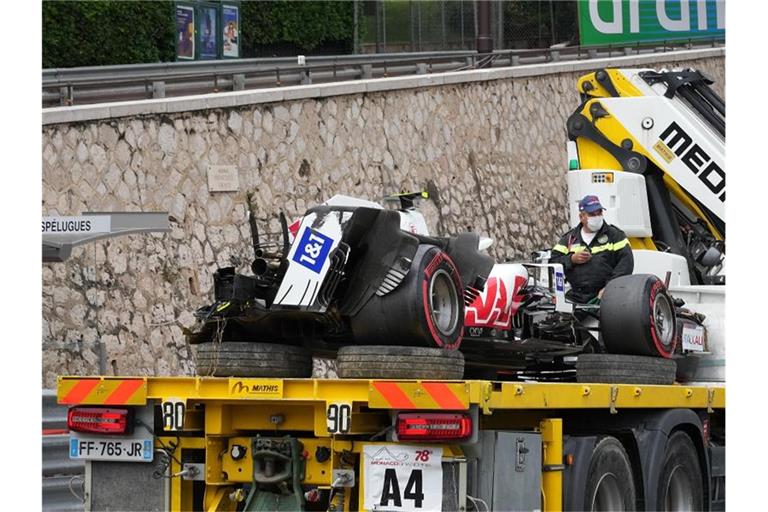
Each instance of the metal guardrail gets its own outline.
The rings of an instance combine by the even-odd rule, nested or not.
[[[285,57],[192,61],[104,66],[95,66],[71,68],[54,68],[42,70],[43,84],[82,79],[117,78],[131,76],[161,77],[218,71],[225,73],[231,73],[261,68],[272,69],[282,66],[291,66],[297,64],[297,56]],[[460,58],[477,52],[471,51],[444,51],[440,52],[392,53],[325,56],[306,56],[306,65],[318,65],[379,62],[401,58],[430,58],[455,56]]]
[[[56,398],[57,399],[55,390],[43,390],[42,399],[43,413],[42,418],[43,422],[42,426],[43,430],[66,429],[67,408],[56,403]]]
[[[474,52],[433,52],[397,54],[351,55],[328,57],[307,57],[305,65],[298,65],[295,58],[250,59],[149,64],[43,70],[42,107],[77,105],[154,98],[159,98],[283,86],[434,73],[493,67],[504,67],[552,62],[573,61],[627,55],[662,53],[673,50],[723,46],[721,39],[704,41],[667,43],[660,42],[649,45],[589,48],[577,47],[555,47],[537,50],[499,50],[487,55]]]
[[[52,390],[43,390],[42,397],[43,416],[42,421],[43,434],[42,439],[42,507],[44,511],[59,512],[81,512],[85,509],[83,502],[74,493],[82,496],[83,490],[82,485],[84,474],[84,462],[69,459],[68,440],[68,434],[50,432],[65,431],[66,427],[66,414],[67,408],[56,403],[56,393]]]

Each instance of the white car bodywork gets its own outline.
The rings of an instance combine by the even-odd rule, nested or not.
[[[351,217],[351,213],[343,212],[331,212],[322,219],[318,219],[317,214],[311,213],[303,217],[299,229],[288,254],[289,267],[277,293],[274,306],[312,307],[315,303],[317,295],[330,267],[330,256],[341,241],[343,224]],[[320,305],[320,311],[325,309]]]
[[[326,308],[317,302],[318,293],[330,268],[330,257],[339,246],[345,224],[352,216],[352,212],[333,211],[320,219],[316,213],[310,213],[294,222],[289,228],[289,234],[291,245],[288,257],[288,268],[279,288],[273,305],[277,307],[301,308],[323,313]],[[415,209],[400,210],[400,228],[406,232],[424,235],[429,235],[426,222],[422,214]],[[384,209],[379,203],[343,195],[335,195],[322,204],[326,206]],[[344,264],[349,255],[344,255]]]

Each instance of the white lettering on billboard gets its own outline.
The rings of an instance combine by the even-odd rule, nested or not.
[[[623,29],[622,8],[622,2],[614,0],[613,3],[613,20],[609,22],[601,19],[598,10],[598,0],[589,0],[589,12],[591,20],[596,30],[606,34],[621,34]]]

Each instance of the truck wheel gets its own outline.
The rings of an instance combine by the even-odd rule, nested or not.
[[[196,352],[196,374],[202,376],[233,377],[268,377],[299,378],[310,377],[312,373],[312,357],[310,352],[303,348],[293,346],[263,343],[227,341],[228,342],[208,342],[197,345]]]
[[[339,349],[337,359],[337,371],[340,378],[375,379],[417,379],[458,380],[463,377],[464,367],[464,358],[462,353],[456,350],[450,350],[435,348],[396,346],[347,346]]]
[[[620,276],[608,282],[603,293],[600,309],[600,326],[606,348],[609,353],[652,356],[670,358],[676,346],[676,321],[674,305],[662,282],[658,277],[648,274]]]
[[[457,349],[462,340],[464,315],[463,289],[458,269],[447,253],[432,245],[421,245],[417,250],[410,269],[403,281],[395,290],[383,296],[374,295],[362,309],[351,318],[351,328],[357,342],[383,345],[395,341],[400,345],[426,346],[450,349]]]
[[[662,511],[693,511],[704,510],[704,496],[702,480],[702,474],[696,450],[692,441],[685,432],[677,431],[670,436],[666,445],[664,463],[658,489],[658,503],[655,509]]]
[[[601,511],[630,511],[636,509],[636,493],[631,465],[629,458],[621,443],[614,437],[609,436],[601,439],[596,445],[592,453],[587,476],[587,483],[583,510],[596,512]]]
[[[619,355],[613,354],[579,354],[576,364],[577,382],[628,384],[674,384],[677,367],[674,360],[664,359],[656,357]]]

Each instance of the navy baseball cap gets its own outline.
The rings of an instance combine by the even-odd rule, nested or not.
[[[580,212],[594,213],[599,210],[605,210],[600,203],[598,197],[594,195],[587,195],[579,201],[578,207]]]

